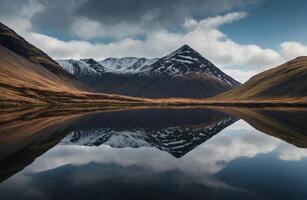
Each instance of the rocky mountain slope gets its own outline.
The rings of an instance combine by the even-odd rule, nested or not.
[[[239,86],[241,84],[224,73],[213,64],[187,45],[185,45],[170,54],[159,59],[136,58],[130,57],[118,59],[114,58],[109,58],[99,62],[95,62],[94,66],[81,60],[62,60],[58,61],[64,69],[73,74],[81,81],[94,90],[100,92],[121,94],[130,96],[154,98],[178,97],[189,98],[202,98],[211,97]]]

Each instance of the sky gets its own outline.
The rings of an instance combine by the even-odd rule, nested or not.
[[[244,82],[254,75],[262,71],[276,66],[299,56],[307,55],[307,1],[303,0],[157,0],[42,0],[0,0],[0,21],[13,29],[28,41],[44,51],[54,59],[71,59],[92,58],[100,60],[110,57],[124,57],[128,56],[152,58],[161,57],[177,49],[186,43],[229,75],[240,81]]]

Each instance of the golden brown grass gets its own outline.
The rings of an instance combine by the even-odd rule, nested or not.
[[[276,98],[268,97],[260,98],[254,96],[257,92],[269,85],[274,84],[299,73],[307,71],[307,58],[303,57],[276,68],[267,71],[253,78],[240,88],[231,91],[218,97],[207,99],[171,98],[159,99],[151,99],[131,97],[113,94],[92,93],[79,88],[75,87],[74,80],[60,74],[57,75],[40,65],[45,62],[36,56],[35,58],[41,61],[31,61],[15,53],[0,45],[0,108],[24,106],[45,106],[49,105],[67,107],[111,107],[140,106],[144,105],[149,106],[198,106],[202,105],[225,106],[248,106],[252,107],[277,106],[307,106],[307,97],[295,97],[293,98],[285,96],[281,98]],[[279,76],[268,78],[272,74],[282,74]],[[290,73],[282,73],[287,69]]]
[[[284,64],[274,68],[270,69],[259,74],[253,77],[240,87],[227,92],[218,96],[217,99],[228,99],[232,100],[237,99],[252,99],[256,101],[264,99],[268,100],[273,99],[286,101],[291,100],[290,101],[304,99],[301,101],[306,101],[307,91],[307,56],[303,57],[299,57]]]

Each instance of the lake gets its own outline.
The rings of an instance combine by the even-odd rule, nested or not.
[[[148,108],[113,110],[105,110],[93,112],[77,112],[45,110],[23,110],[2,112],[0,119],[0,199],[105,199],[109,200],[118,199],[148,200],[155,199],[289,199],[307,199],[307,111],[303,109],[287,109],[199,108]]]

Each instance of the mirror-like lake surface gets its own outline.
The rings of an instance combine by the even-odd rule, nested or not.
[[[109,200],[118,199],[146,200],[155,199],[284,199],[307,199],[307,138],[307,112],[301,109],[282,110],[228,109],[188,108],[186,109],[144,109],[108,111],[85,114],[68,113],[57,114],[53,112],[23,111],[3,113],[0,122],[0,199],[105,199]]]

